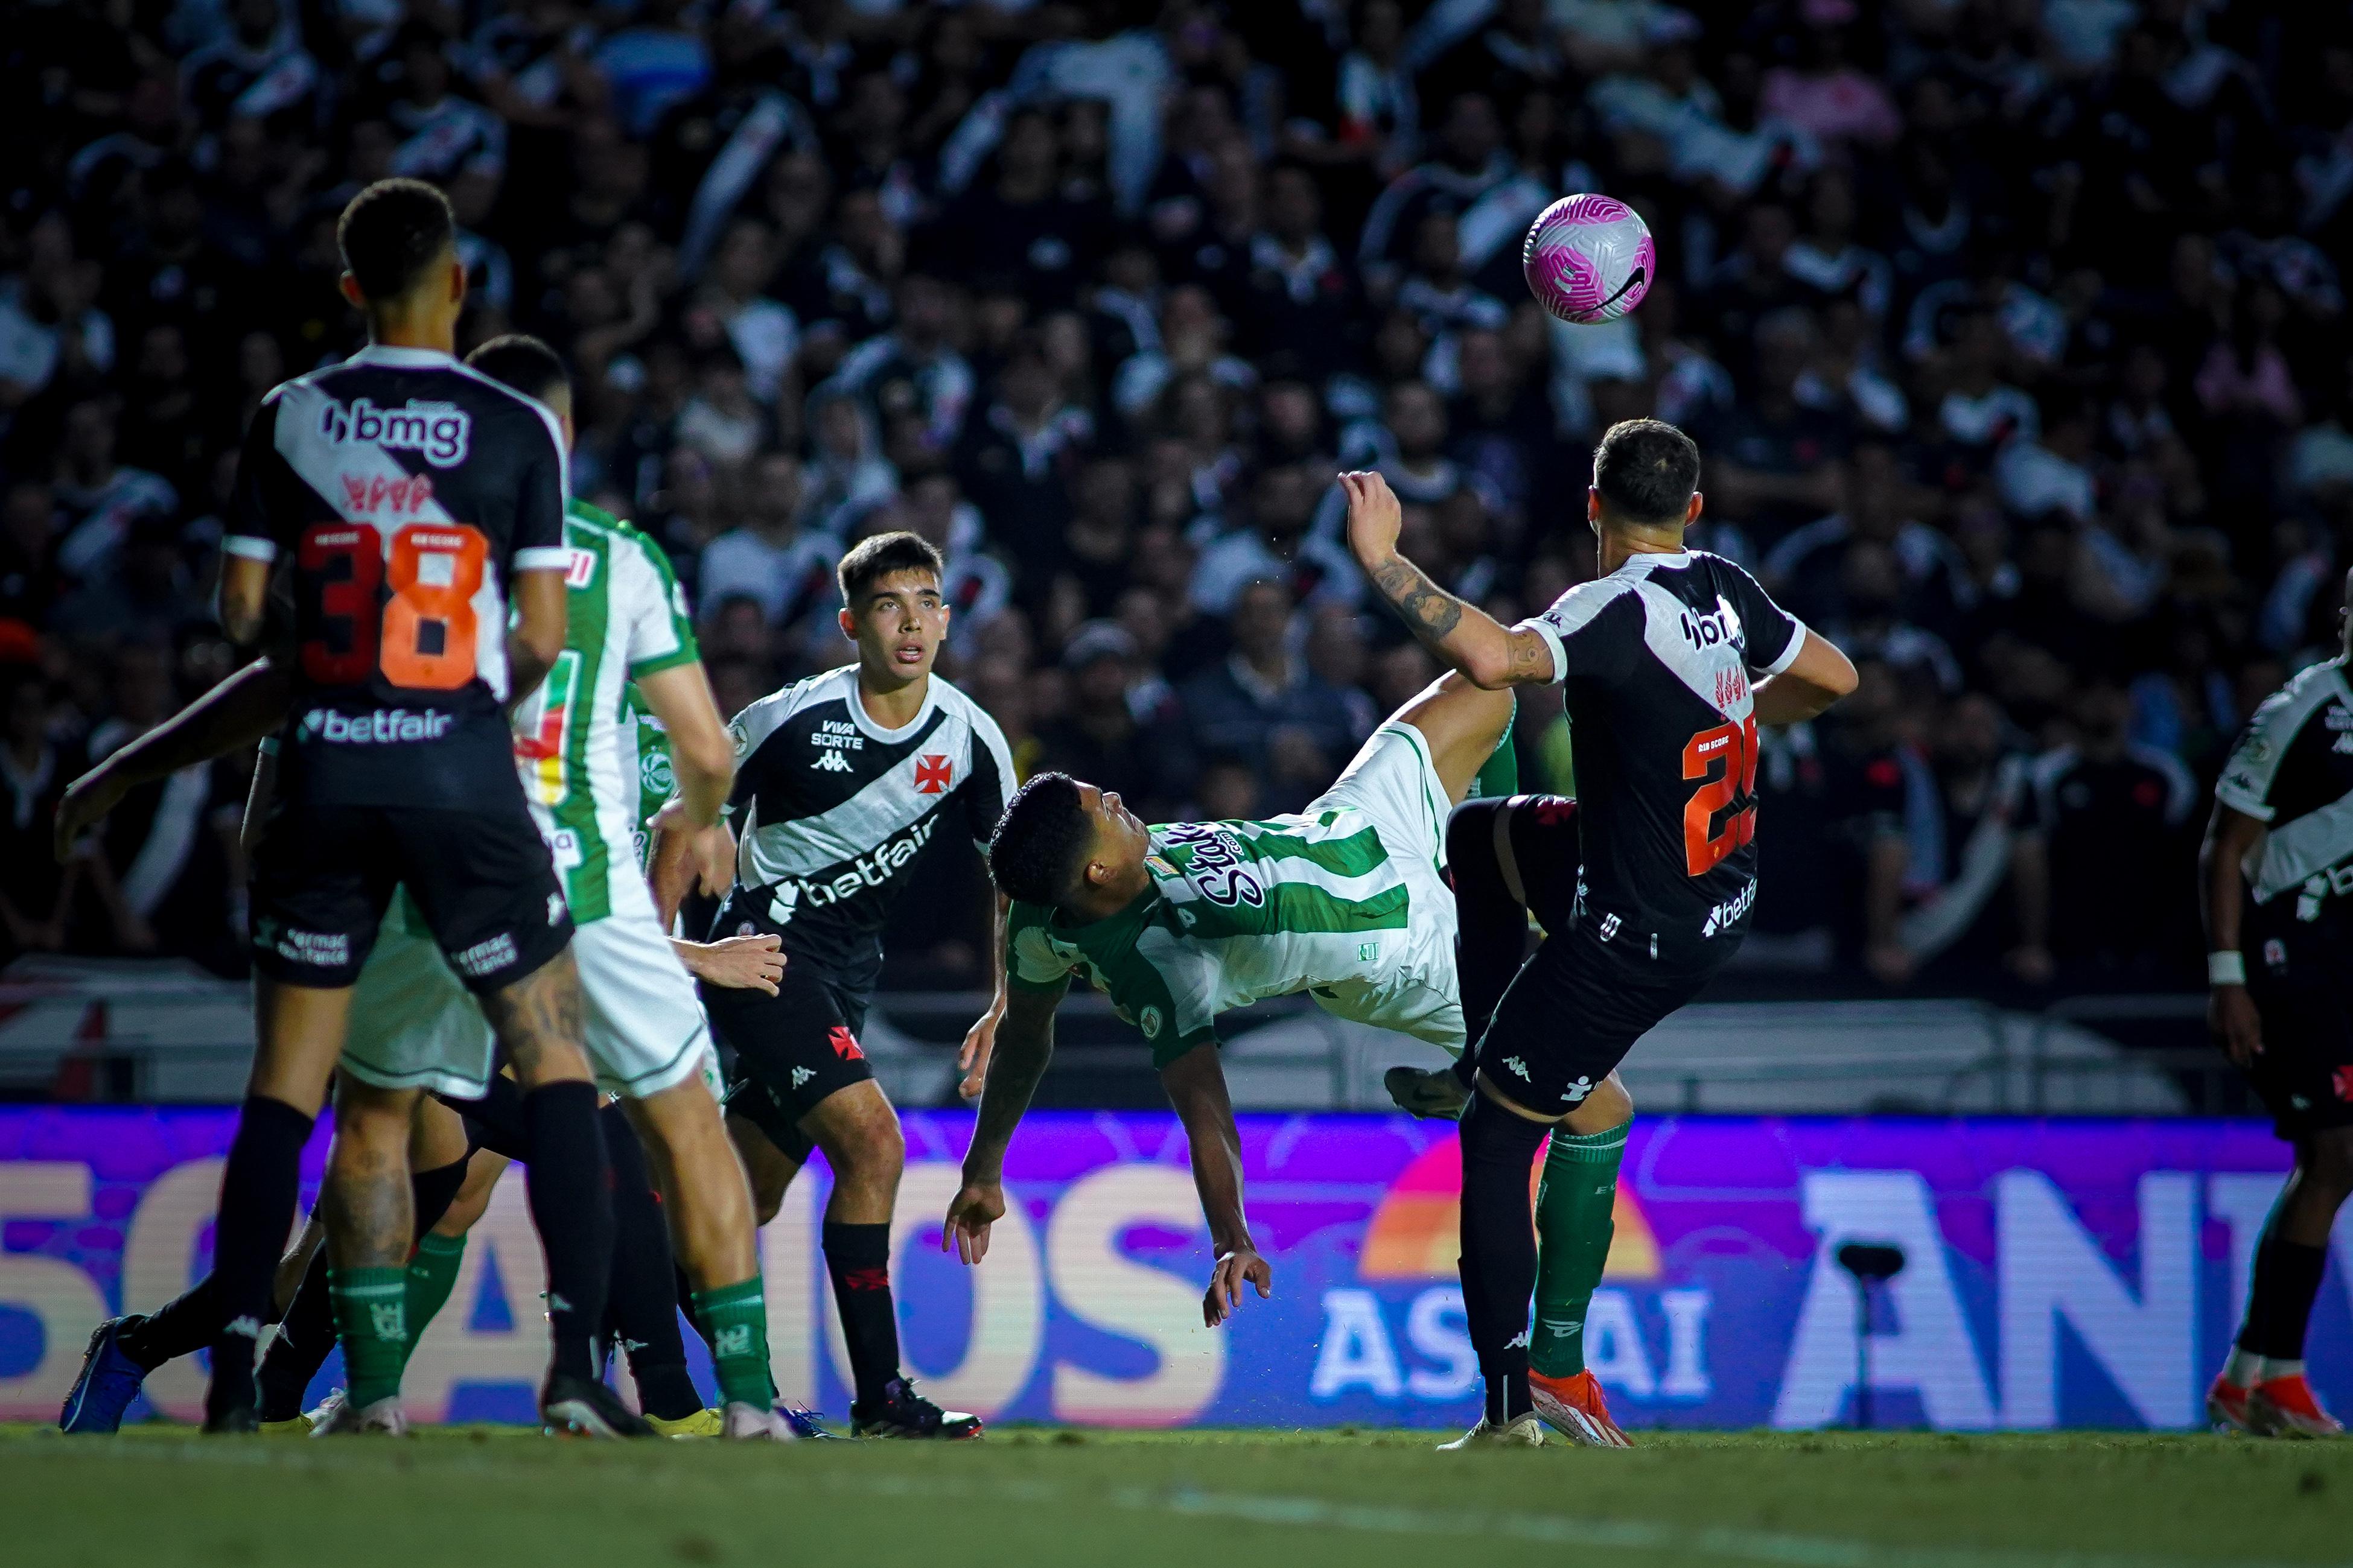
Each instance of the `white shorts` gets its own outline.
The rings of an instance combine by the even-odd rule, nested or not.
[[[646,1098],[698,1075],[715,1086],[718,1068],[708,1027],[691,979],[659,926],[650,902],[618,896],[613,914],[575,928],[571,942],[584,992],[584,1046],[601,1090],[625,1098]],[[361,1081],[385,1088],[417,1088],[462,1099],[481,1098],[495,1073],[495,1039],[475,999],[466,991],[400,891],[357,982],[341,1067]]]
[[[1411,725],[1390,721],[1374,731],[1332,787],[1305,809],[1309,815],[1330,809],[1354,809],[1370,820],[1409,889],[1409,924],[1405,942],[1387,945],[1377,970],[1364,978],[1311,991],[1318,1005],[1336,1016],[1421,1038],[1459,1055],[1466,1044],[1455,956],[1458,913],[1444,871],[1444,838],[1451,805],[1421,732]]]

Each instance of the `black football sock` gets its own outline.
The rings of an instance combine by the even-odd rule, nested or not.
[[[612,1202],[607,1152],[591,1083],[573,1080],[548,1084],[522,1096],[530,1157],[526,1168],[526,1198],[545,1254],[553,1370],[593,1380],[598,1375],[593,1340],[604,1321],[613,1250]]]
[[[1502,995],[1522,964],[1527,935],[1527,912],[1506,881],[1497,838],[1509,820],[1508,799],[1468,801],[1455,809],[1447,825],[1446,844],[1449,874],[1456,895],[1458,974],[1467,1041],[1474,1047],[1487,1030]],[[1476,1073],[1475,1051],[1467,1048],[1454,1069],[1467,1089]]]
[[[220,1318],[206,1401],[207,1421],[256,1405],[253,1374],[259,1338],[264,1326],[274,1318],[274,1275],[294,1220],[300,1185],[300,1159],[315,1119],[276,1099],[256,1095],[246,1099],[224,1169],[216,1232],[214,1275]]]
[[[1531,1165],[1550,1129],[1503,1110],[1485,1095],[1476,1095],[1461,1125],[1462,1179],[1460,1262],[1470,1335],[1485,1382],[1487,1419],[1500,1426],[1531,1408],[1527,1380],[1529,1311],[1538,1270],[1529,1194]]]
[[[890,1280],[890,1225],[825,1223],[821,1228],[822,1245],[840,1315],[846,1349],[852,1368],[856,1402],[871,1406],[888,1398],[887,1384],[899,1376],[899,1347]]]
[[[2246,1324],[2237,1341],[2238,1349],[2274,1361],[2303,1360],[2309,1319],[2325,1272],[2327,1249],[2296,1244],[2267,1236],[2259,1244],[2254,1260]]]
[[[653,1186],[635,1130],[617,1102],[600,1112],[613,1177],[614,1243],[607,1318],[612,1339],[627,1351],[643,1413],[670,1420],[683,1419],[704,1407],[686,1369],[684,1346],[678,1324],[677,1270],[664,1212]]]
[[[338,1340],[324,1245],[313,1255],[280,1321],[280,1331],[262,1358],[257,1376],[261,1420],[282,1421],[300,1415],[307,1388]],[[442,1217],[462,1186],[469,1162],[463,1160],[411,1176],[416,1231],[420,1237]]]
[[[130,1317],[116,1341],[124,1354],[149,1372],[172,1360],[192,1354],[212,1343],[218,1335],[222,1321],[215,1278],[208,1274],[179,1296],[151,1313]]]

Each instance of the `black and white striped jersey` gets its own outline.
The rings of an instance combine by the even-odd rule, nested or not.
[[[1017,784],[1009,748],[997,722],[959,689],[934,676],[920,712],[902,728],[887,730],[869,716],[858,694],[854,664],[799,681],[750,705],[732,721],[738,771],[730,806],[740,839],[736,886],[720,914],[715,935],[733,934],[746,922],[778,934],[793,962],[812,962],[846,984],[870,984],[881,961],[881,931],[904,870],[934,836],[944,829],[985,846]]]
[[[549,408],[436,351],[369,346],[338,364],[287,382],[269,394],[253,417],[243,447],[224,552],[255,561],[291,561],[297,696],[280,762],[280,788],[347,804],[471,809],[513,777],[511,735],[501,705],[509,694],[507,587],[517,571],[569,569],[574,559],[565,542],[565,467],[561,429]]]
[[[2353,681],[2348,681],[2348,658],[2343,656],[2304,669],[2259,706],[2231,753],[2215,791],[2221,804],[2266,824],[2267,833],[2250,853],[2244,870],[2257,903],[2266,904],[2291,889],[2297,890],[2298,919],[2314,921],[2332,900],[2353,898]]]
[[[1580,898],[1609,939],[1619,930],[1712,942],[1745,932],[1755,896],[1757,739],[1750,681],[1778,674],[1797,659],[1807,631],[1736,564],[1704,551],[1634,554],[1608,576],[1575,587],[1527,626],[1539,633],[1552,655],[1552,679],[1565,684],[1578,797],[1583,868]]]

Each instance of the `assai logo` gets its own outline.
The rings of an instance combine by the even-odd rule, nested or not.
[[[399,408],[380,408],[364,396],[346,405],[329,399],[321,411],[320,435],[332,445],[366,444],[390,450],[415,450],[437,468],[450,468],[465,460],[470,439],[470,416],[452,403],[409,400]]]

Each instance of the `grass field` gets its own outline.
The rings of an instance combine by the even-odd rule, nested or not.
[[[1014,1429],[959,1447],[832,1442],[760,1451],[706,1443],[605,1445],[544,1440],[510,1428],[433,1428],[408,1441],[198,1440],[185,1429],[150,1426],[113,1438],[71,1440],[22,1427],[0,1430],[0,1563],[144,1568],[151,1564],[290,1565],[868,1563],[1216,1564],[1218,1568],[1461,1563],[1464,1544],[1597,1551],[1630,1564],[1767,1563],[1789,1568],[2131,1568],[2176,1563],[2353,1563],[2353,1444],[2295,1445],[2190,1436],[1644,1435],[1630,1454],[1571,1448],[1439,1456],[1424,1432],[1134,1434]]]

